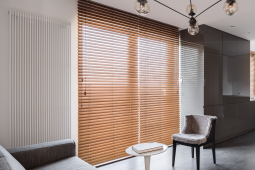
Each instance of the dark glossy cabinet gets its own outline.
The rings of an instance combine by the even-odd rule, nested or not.
[[[239,95],[238,99],[238,103],[249,102],[250,102],[250,97],[240,97]]]
[[[204,93],[204,106],[211,106],[219,104],[232,104],[242,102],[248,102],[250,93],[250,70],[249,63],[250,61],[249,54],[244,55],[250,50],[250,43],[249,41],[221,31],[205,25],[203,25],[204,35],[204,76],[205,80]]]
[[[224,95],[223,98],[223,104],[231,104],[238,103],[238,98],[240,97],[236,96],[229,95],[228,97],[228,95]]]
[[[248,97],[249,99],[250,91],[250,57],[249,55],[246,55],[242,56],[234,56],[236,57],[223,56],[223,97],[228,96],[228,99],[232,98],[231,99],[231,100],[226,101],[225,99],[223,104],[227,104],[231,102],[241,102],[245,102],[245,99],[242,98],[241,100],[237,99],[236,100],[236,96],[241,97]]]
[[[223,113],[224,117],[223,122],[223,130],[222,128],[223,133],[223,137],[227,137],[235,134],[238,133],[238,105],[236,104],[229,104],[227,105],[223,105]]]
[[[205,80],[204,91],[204,114],[216,116],[218,117],[216,128],[216,140],[220,140],[228,138],[249,130],[255,127],[255,101],[250,103],[250,43],[249,41],[235,36],[207,26],[203,26],[204,34],[204,76]]]
[[[216,140],[221,140],[221,139],[233,136],[241,132],[243,132],[255,127],[255,102],[244,102],[246,103],[226,104],[227,105],[210,106],[204,107],[204,114],[207,115],[216,116],[218,117],[216,127]]]
[[[223,34],[222,31],[218,30],[208,26],[204,26],[204,47],[205,51],[209,52],[214,53],[222,54],[223,44],[222,46],[223,41],[222,43]]]
[[[222,68],[222,55],[205,51],[204,54],[204,65],[206,66],[204,70],[205,85],[204,88],[204,105],[206,106],[211,105],[215,105],[222,104],[222,84],[222,76],[221,72]]]
[[[238,61],[236,57],[224,56],[223,57],[223,73],[222,71],[223,77],[223,96],[229,96],[238,95],[237,87],[238,79]]]
[[[224,137],[224,132],[221,130],[224,128],[224,124],[223,120],[224,122],[223,106],[217,105],[219,106],[212,106],[204,107],[204,114],[207,115],[213,116],[217,116],[218,120],[217,118],[216,127],[216,140],[220,139]]]
[[[250,104],[249,108],[250,116],[251,124],[251,128],[255,128],[255,101],[251,101]]]
[[[247,103],[239,103],[238,106],[238,132],[242,132],[250,129],[251,128],[250,123],[251,123],[250,119],[250,115],[249,110],[250,102],[245,102]]]
[[[227,33],[223,32],[223,55],[228,56],[237,56],[238,54],[238,37],[235,36]]]
[[[216,126],[216,141],[222,141],[248,131],[255,129],[255,102],[250,102],[250,41],[238,37],[213,28],[206,25],[201,25],[199,34],[195,36],[189,35],[186,30],[183,30],[185,34],[183,41],[192,41],[192,43],[197,44],[204,47],[204,114],[207,115],[217,116],[218,118]],[[192,48],[191,53],[194,51]]]
[[[237,72],[237,94],[241,96],[250,96],[250,55],[246,55],[242,56],[236,56],[238,65]]]
[[[238,56],[245,55],[249,55],[250,53],[250,41],[240,38],[238,38]]]

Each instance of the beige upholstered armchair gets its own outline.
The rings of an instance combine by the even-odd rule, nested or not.
[[[216,164],[215,151],[215,129],[216,121],[217,117],[213,116],[197,115],[187,115],[185,118],[185,126],[182,132],[182,133],[172,135],[173,143],[173,149],[172,166],[174,166],[175,160],[176,148],[176,144],[181,144],[187,146],[191,146],[192,148],[192,158],[194,158],[194,148],[196,148],[197,166],[197,170],[201,169],[200,168],[200,147],[206,144],[212,143],[212,150],[213,154],[214,164]]]

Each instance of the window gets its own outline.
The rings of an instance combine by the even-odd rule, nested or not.
[[[203,37],[198,35],[196,36],[190,36],[186,29],[180,32],[180,70],[180,77],[181,81],[180,88],[180,101],[181,129],[183,129],[185,125],[185,115],[193,114],[204,115],[204,82],[204,54]]]
[[[178,28],[128,13],[87,0],[80,0],[78,6],[79,38],[78,74],[79,80],[79,141],[78,146],[79,157],[91,164],[95,165],[128,156],[125,152],[126,148],[137,143],[150,142],[161,142],[169,145],[172,144],[171,135],[179,132],[179,88],[178,81],[179,77],[178,54],[178,47],[179,43]]]

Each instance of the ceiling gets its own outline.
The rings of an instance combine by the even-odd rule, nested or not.
[[[255,0],[237,0],[239,7],[238,13],[231,17],[226,15],[223,10],[223,6],[226,0],[222,0],[222,1],[198,17],[199,25],[205,24],[218,29],[232,34],[243,38],[249,40],[255,40],[255,24],[253,14],[255,4]],[[159,4],[153,0],[148,0],[151,8],[150,13],[146,17],[159,21],[170,24],[177,27],[181,29],[186,29],[188,26],[188,19],[181,15]],[[94,1],[126,11],[130,12],[135,14],[134,8],[134,4],[136,0],[94,0]],[[157,0],[186,15],[186,8],[189,3],[189,0]],[[197,14],[201,12],[219,0],[192,0],[192,3],[197,6]],[[237,26],[234,28],[230,28],[230,26]]]

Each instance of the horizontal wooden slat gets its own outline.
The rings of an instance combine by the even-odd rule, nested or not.
[[[80,158],[93,165],[128,156],[125,152],[126,148],[132,145],[143,142],[160,142],[168,145],[172,144],[171,135],[179,132],[179,34],[178,28],[146,18],[116,9],[88,0],[78,0],[78,7],[78,96],[79,108],[78,119],[79,141],[78,154]]]

